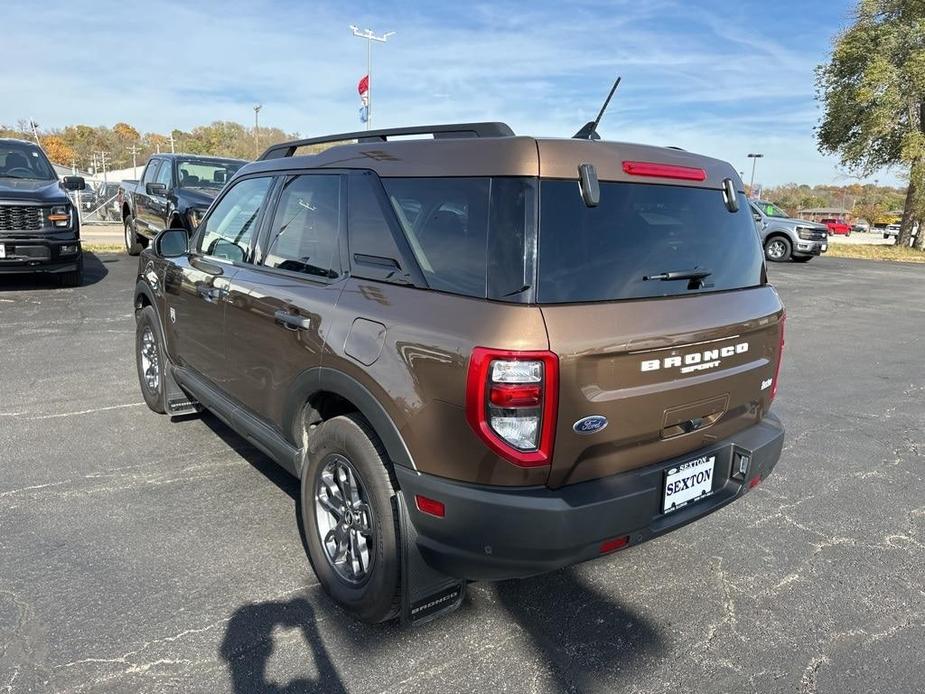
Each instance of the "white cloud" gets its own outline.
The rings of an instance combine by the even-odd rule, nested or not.
[[[528,9],[502,3],[452,6],[438,9],[395,7],[368,16],[329,4],[263,0],[257,2],[136,4],[111,1],[87,5],[15,3],[4,8],[5,25],[20,27],[0,44],[2,64],[20,66],[3,72],[0,123],[33,116],[44,128],[74,123],[110,124],[123,119],[144,130],[166,131],[224,119],[251,122],[254,102],[263,102],[262,122],[307,135],[358,129],[356,83],[365,70],[365,45],[346,28],[352,23],[398,32],[387,45],[374,45],[373,95],[374,121],[379,126],[466,120],[506,120],[519,132],[567,137],[595,114],[614,74],[624,74],[624,82],[600,130],[611,139],[673,144],[729,160],[744,171],[747,151],[762,151],[758,178],[770,184],[789,181],[824,182],[839,180],[835,162],[816,153],[811,130],[818,117],[812,98],[812,72],[823,53],[750,26],[748,12],[742,4],[714,13],[682,1],[534,3]]]

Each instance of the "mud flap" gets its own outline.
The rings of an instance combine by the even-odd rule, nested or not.
[[[401,621],[403,625],[417,625],[425,623],[454,611],[461,605],[465,595],[466,582],[446,575],[430,567],[425,561],[418,548],[416,531],[409,515],[404,494],[399,491],[396,496],[402,545],[401,608]]]

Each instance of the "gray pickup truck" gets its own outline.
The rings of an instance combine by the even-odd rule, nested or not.
[[[826,226],[815,222],[793,218],[787,213],[773,203],[760,200],[751,200],[750,204],[753,216],[761,238],[766,259],[773,262],[785,262],[791,259],[797,262],[805,262],[826,252],[828,244],[828,230]]]

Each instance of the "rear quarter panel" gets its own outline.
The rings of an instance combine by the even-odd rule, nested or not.
[[[466,376],[470,354],[474,346],[527,350],[548,350],[548,338],[539,308],[498,303],[428,290],[352,278],[347,283],[335,309],[337,315],[323,355],[322,365],[342,371],[364,385],[382,404],[402,435],[416,467],[422,472],[468,482],[501,485],[540,485],[546,482],[548,468],[520,468],[492,453],[468,425],[465,413]],[[380,356],[370,365],[362,364],[344,348],[356,319],[380,322],[386,328]]]

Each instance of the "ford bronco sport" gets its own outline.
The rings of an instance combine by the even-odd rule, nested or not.
[[[784,430],[769,409],[777,389],[785,317],[778,294],[767,282],[762,249],[739,176],[730,164],[680,150],[592,140],[521,138],[498,122],[363,132],[283,143],[236,172],[193,233],[167,228],[141,256],[135,295],[138,373],[143,397],[154,412],[182,415],[205,407],[301,480],[301,511],[307,555],[324,589],[351,613],[366,621],[428,619],[459,604],[467,581],[531,576],[633,546],[685,525],[736,500],[770,474],[780,455]],[[308,146],[328,150],[302,156]]]

